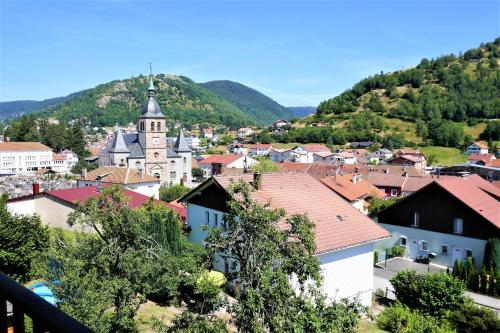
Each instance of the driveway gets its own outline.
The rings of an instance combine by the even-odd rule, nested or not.
[[[414,270],[421,274],[434,273],[445,271],[444,268],[432,265],[427,265],[414,262],[408,259],[396,257],[383,262],[379,263],[374,268],[374,291],[379,289],[383,290],[387,298],[394,300],[395,296],[393,291],[394,289],[389,280],[399,272],[405,270]],[[498,313],[500,314],[500,299],[494,298],[489,296],[473,293],[466,290],[465,294],[473,299],[473,301],[477,304],[494,309]]]

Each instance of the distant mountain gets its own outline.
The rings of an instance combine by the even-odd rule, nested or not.
[[[80,91],[69,95],[64,97],[59,97],[47,99],[41,101],[31,100],[18,100],[14,101],[0,102],[0,118],[8,118],[14,116],[18,116],[23,114],[28,113],[39,111],[56,105],[67,101],[84,93],[84,91]]]
[[[295,117],[303,118],[315,113],[317,108],[312,106],[301,106],[299,107],[287,107],[288,110],[292,112]]]
[[[232,104],[241,110],[246,114],[256,120],[259,125],[264,125],[269,124],[275,120],[280,119],[291,119],[294,115],[289,109],[279,104],[269,97],[257,91],[242,84],[236,82],[225,80],[218,81],[210,81],[200,85],[209,90],[221,98]]]

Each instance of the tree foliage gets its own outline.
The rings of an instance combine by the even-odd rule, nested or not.
[[[178,199],[189,192],[191,190],[190,189],[182,185],[178,184],[179,185],[166,186],[168,185],[162,185],[159,190],[159,193],[160,199],[166,202],[170,202],[174,200]]]

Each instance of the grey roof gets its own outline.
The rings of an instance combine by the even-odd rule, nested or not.
[[[182,157],[173,150],[169,148],[167,148],[167,158],[180,158]]]
[[[123,135],[119,127],[117,127],[114,137],[109,150],[110,152],[121,153],[126,153],[130,152],[130,151],[125,143]]]
[[[185,139],[182,129],[179,132],[178,136],[173,149],[176,152],[191,152],[191,150],[188,145]]]
[[[137,133],[129,133],[124,136],[125,142],[130,151],[130,153],[129,157],[133,158],[136,157],[143,157],[145,156],[142,148],[139,142],[138,135]]]
[[[141,115],[140,118],[165,118],[158,103],[155,98],[155,89],[153,83],[151,79],[150,84],[150,85],[148,89],[148,100],[145,104]]]

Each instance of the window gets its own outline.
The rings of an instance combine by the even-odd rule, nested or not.
[[[218,226],[218,214],[216,213],[213,214],[214,222],[214,226]]]
[[[155,126],[154,122],[151,122],[151,131],[154,131],[154,126]]]
[[[135,162],[136,167],[139,168],[141,165],[140,161],[136,161],[138,162]]]
[[[157,131],[160,131],[161,129],[161,123],[159,122],[157,122]]]
[[[472,257],[472,250],[470,249],[466,249],[466,257]]]
[[[407,245],[407,237],[405,236],[401,236],[400,241],[400,246],[406,247]]]
[[[233,260],[231,263],[231,270],[234,270],[232,271],[236,270],[237,266],[237,264],[236,260]]]
[[[464,233],[463,232],[463,219],[461,218],[455,218],[453,221],[453,233],[460,234]]]
[[[175,171],[171,171],[170,174],[171,181],[172,179],[173,181],[176,177],[176,172]]]
[[[421,240],[421,250],[426,251],[428,250],[428,242],[424,240]]]
[[[413,218],[411,226],[414,227],[419,227],[419,214],[418,212],[414,212],[413,217]]]
[[[391,196],[393,197],[397,196],[397,191],[398,193],[397,189],[391,189]]]
[[[184,163],[188,162],[187,161],[186,157],[184,157],[183,160]]]
[[[159,153],[157,152],[155,152],[154,155],[155,158],[158,158],[159,157]]]
[[[155,173],[154,176],[155,178],[160,179],[160,174],[159,173]]]
[[[442,254],[448,254],[448,245],[444,244],[442,246]]]
[[[207,211],[205,212],[206,216],[206,224],[209,225],[210,221],[210,215],[209,211]]]

